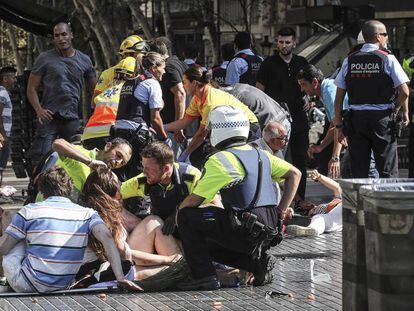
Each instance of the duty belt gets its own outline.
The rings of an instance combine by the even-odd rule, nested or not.
[[[249,234],[249,238],[254,244],[254,249],[252,250],[252,254],[254,258],[260,258],[263,252],[264,252],[271,247],[279,244],[283,239],[281,222],[282,221],[278,220],[278,228],[272,228],[263,224],[257,220],[257,215],[249,212],[243,212],[241,215],[241,226],[245,228]]]

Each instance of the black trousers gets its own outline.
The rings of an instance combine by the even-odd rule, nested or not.
[[[410,178],[414,178],[414,124],[412,121],[414,117],[414,100],[412,100],[409,105],[410,111],[409,116],[410,114],[409,133],[409,141],[408,145],[409,157],[409,168],[408,177]]]
[[[370,110],[368,111],[353,111],[350,120],[350,126],[348,135],[349,141],[349,151],[350,155],[352,176],[355,178],[367,178],[369,172],[371,156],[371,148],[374,155],[377,170],[381,178],[388,178],[397,177],[398,173],[397,142],[395,135],[394,123],[391,110],[374,111]]]
[[[239,226],[232,220],[227,211],[221,208],[211,206],[203,208],[183,208],[178,213],[178,227],[184,250],[186,260],[190,267],[193,277],[197,279],[203,277],[215,275],[216,271],[212,263],[213,260],[233,267],[243,269],[254,273],[260,268],[260,263],[258,259],[255,260],[251,254],[253,247],[253,243],[249,241],[248,234],[245,229]]]
[[[30,148],[28,154],[31,160],[33,166],[37,164],[43,156],[51,150],[53,141],[57,138],[62,138],[70,142],[72,136],[78,134],[80,127],[80,123],[79,119],[65,119],[58,116],[54,116],[53,120],[48,122],[42,123],[37,122],[37,126],[35,136]]]
[[[326,176],[328,175],[328,164],[332,157],[333,148],[334,144],[332,143],[326,147],[319,153],[315,155],[317,162],[318,171],[322,174]],[[324,139],[328,132],[330,127],[330,123],[327,117],[325,117],[325,121],[324,130],[320,140],[319,143]]]
[[[302,198],[300,199],[305,199],[306,187],[307,172],[306,168],[307,156],[307,152],[309,145],[309,129],[306,130],[296,131],[293,129],[289,141],[288,150],[289,148],[289,152],[291,158],[291,162],[296,168],[300,170],[302,174],[300,182],[297,190],[297,194]]]

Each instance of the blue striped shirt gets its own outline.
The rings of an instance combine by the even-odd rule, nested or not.
[[[7,90],[7,89],[2,86],[0,86],[0,102],[3,106],[3,110],[2,115],[4,129],[5,131],[7,136],[10,137],[12,124],[12,105],[9,94]]]
[[[96,211],[92,209],[83,207],[73,203],[69,199],[61,197],[50,197],[44,201],[24,206],[13,218],[11,223],[5,232],[19,241],[25,239],[27,243],[27,255],[22,263],[22,271],[28,282],[39,292],[49,292],[64,289],[69,287],[82,264],[88,240],[88,236],[95,225],[104,223]]]

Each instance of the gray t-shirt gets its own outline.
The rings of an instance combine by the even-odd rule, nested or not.
[[[285,120],[288,114],[278,103],[264,92],[257,88],[248,84],[238,83],[231,86],[221,88],[221,90],[229,93],[235,97],[240,101],[246,105],[255,114],[258,119],[261,129],[263,129],[267,123],[271,121],[282,122]]]
[[[54,49],[40,53],[32,69],[31,73],[42,77],[41,81],[41,85],[43,92],[41,103],[43,108],[48,109],[66,119],[78,119],[78,108],[81,101],[81,92],[84,79],[90,79],[95,77],[95,72],[90,58],[79,50],[75,50],[75,55],[72,57],[63,57]]]

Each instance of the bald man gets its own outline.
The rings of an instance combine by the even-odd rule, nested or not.
[[[366,43],[360,49],[350,54],[344,61],[335,81],[337,88],[335,100],[335,117],[333,122],[335,126],[335,137],[344,144],[345,135],[348,140],[351,163],[352,177],[357,178],[367,178],[369,173],[371,149],[373,150],[377,170],[382,178],[398,177],[397,143],[395,125],[395,115],[402,109],[403,125],[407,126],[409,121],[408,110],[408,98],[409,90],[407,84],[409,80],[406,74],[394,55],[389,54],[385,49],[388,41],[388,34],[384,24],[376,20],[369,20],[362,26],[362,34]],[[346,93],[348,94],[349,110],[347,114],[347,118],[343,120],[342,113],[343,101]]]
[[[288,133],[285,128],[281,123],[273,121],[268,123],[264,128],[262,133],[262,137],[251,144],[261,149],[269,152],[273,155],[278,157],[284,160],[284,155],[289,138]]]
[[[37,164],[42,157],[51,150],[52,142],[57,138],[62,138],[69,141],[72,136],[78,133],[80,126],[79,114],[81,101],[81,94],[84,81],[85,81],[90,95],[92,94],[96,83],[95,74],[92,62],[88,56],[80,51],[73,48],[72,43],[73,36],[71,28],[68,23],[60,22],[53,27],[53,40],[55,48],[41,53],[36,60],[29,76],[27,90],[27,96],[37,115],[37,125],[36,134],[29,153],[33,165]],[[42,86],[42,96],[40,101],[37,91]]]

